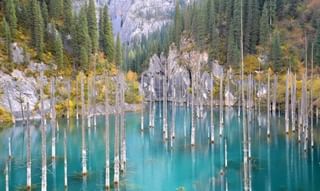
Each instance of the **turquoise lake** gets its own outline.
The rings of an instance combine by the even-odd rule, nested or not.
[[[205,117],[196,121],[196,147],[190,147],[190,109],[178,105],[176,112],[176,134],[172,150],[167,142],[162,141],[162,120],[158,104],[156,108],[155,127],[151,129],[148,126],[149,114],[147,105],[145,111],[145,130],[140,133],[140,113],[130,112],[126,113],[127,161],[127,167],[125,173],[121,175],[119,190],[128,191],[173,191],[177,190],[194,191],[233,190],[239,191],[244,189],[243,176],[242,120],[237,117],[237,108],[225,108],[224,117],[224,137],[219,137],[219,111],[215,108],[215,144],[210,144],[208,137],[208,132],[210,124],[210,113],[209,108]],[[250,163],[250,183],[251,190],[282,191],[290,190],[309,191],[320,191],[320,151],[318,139],[316,141],[315,146],[312,150],[309,143],[308,151],[304,152],[302,143],[298,144],[296,134],[285,135],[284,116],[272,117],[271,126],[271,139],[267,139],[266,116],[264,112],[259,118],[252,120],[250,127],[252,154],[252,159]],[[51,130],[50,125],[47,126],[48,190],[64,190],[63,133],[63,129],[67,127],[68,145],[68,181],[69,185],[66,190],[72,191],[85,190],[91,191],[98,190],[104,190],[105,144],[104,131],[105,133],[104,117],[99,115],[96,127],[86,128],[87,135],[88,163],[88,176],[85,180],[80,176],[81,172],[81,120],[72,119],[69,124],[64,118],[59,121],[59,129],[57,133],[57,158],[54,165],[51,159]],[[26,131],[19,123],[16,126],[0,132],[0,191],[5,190],[5,166],[7,161],[9,168],[9,190],[22,190],[26,184]],[[32,127],[32,183],[34,190],[41,190],[41,133],[39,127],[39,122],[33,122]],[[110,140],[111,154],[111,167],[113,166],[113,153],[114,117],[111,116],[110,123],[111,131]],[[12,138],[12,150],[13,158],[8,161],[8,137]],[[227,157],[228,167],[224,169],[225,153],[225,141],[227,145]],[[319,136],[319,125],[315,123],[315,135]],[[169,128],[171,125],[171,114],[169,110]],[[111,169],[111,181],[113,178],[113,167]]]

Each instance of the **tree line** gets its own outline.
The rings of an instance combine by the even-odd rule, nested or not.
[[[49,52],[53,53],[54,61],[60,69],[66,68],[65,54],[71,55],[72,59],[72,65],[75,70],[81,70],[88,71],[90,63],[95,59],[97,54],[102,53],[107,60],[101,66],[106,67],[110,64],[115,63],[119,68],[122,63],[122,49],[119,34],[115,43],[111,20],[108,11],[107,5],[101,8],[97,9],[94,0],[90,0],[76,12],[73,8],[71,0],[28,0],[24,1],[14,0],[4,0],[4,16],[2,20],[2,35],[6,43],[6,50],[10,60],[10,44],[18,39],[17,32],[19,30],[27,33],[30,37],[30,46],[36,50],[36,59],[43,60],[44,53]],[[99,16],[97,17],[97,10]]]

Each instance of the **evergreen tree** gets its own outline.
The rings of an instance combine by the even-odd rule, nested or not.
[[[31,9],[31,28],[32,44],[37,51],[37,57],[42,60],[42,56],[44,44],[43,40],[44,34],[43,24],[43,20],[41,12],[40,3],[36,0],[32,0]]]
[[[296,18],[298,15],[297,10],[298,0],[289,0],[289,8],[288,13],[291,17]]]
[[[276,15],[278,20],[281,20],[283,18],[284,14],[284,0],[276,0]]]
[[[315,62],[319,67],[320,65],[320,24],[318,24],[317,31],[317,33],[315,41],[315,50],[314,54],[315,58]]]
[[[16,11],[15,7],[14,0],[5,0],[5,16],[10,28],[12,37],[15,37],[17,26],[17,22]]]
[[[197,8],[197,13],[195,19],[196,19],[195,23],[192,23],[195,25],[195,29],[194,34],[196,38],[196,42],[198,43],[199,47],[203,49],[205,47],[207,40],[207,34],[206,27],[207,29],[206,17],[206,13],[205,11],[201,11],[201,9]]]
[[[88,25],[89,35],[91,39],[91,41],[92,53],[96,53],[98,49],[98,30],[96,14],[95,0],[91,0],[89,1],[88,12],[88,17],[87,15],[88,21]]]
[[[271,53],[270,57],[273,65],[274,70],[278,72],[282,69],[282,63],[281,58],[282,60],[281,45],[280,38],[279,34],[276,34],[273,39],[272,42]]]
[[[63,45],[61,37],[61,35],[57,32],[55,36],[54,47],[54,54],[56,63],[60,69],[61,68],[63,67]]]
[[[118,33],[116,41],[116,46],[115,59],[115,63],[118,68],[122,67],[123,70],[124,67],[122,65],[122,51],[120,37]]]
[[[73,36],[74,36],[73,41],[74,48],[75,52],[75,57],[78,62],[77,62],[79,67],[84,70],[87,70],[88,68],[89,57],[91,50],[91,43],[89,34],[88,30],[88,26],[86,10],[82,8],[79,13],[79,15],[77,19]]]
[[[71,0],[64,0],[63,3],[64,1],[63,8],[63,18],[64,22],[63,29],[65,34],[71,34],[72,30],[73,23],[73,19],[72,6]]]
[[[180,41],[180,37],[182,30],[182,20],[181,16],[179,3],[177,1],[175,10],[174,25],[174,41],[177,47],[178,46],[179,46]]]
[[[260,44],[264,44],[268,41],[270,32],[269,17],[268,11],[269,12],[268,8],[268,4],[269,3],[265,2],[263,8],[262,15],[260,19],[260,30],[259,34]]]
[[[49,9],[50,7],[49,11],[50,17],[54,19],[60,19],[62,17],[63,5],[63,0],[50,0]]]
[[[109,16],[108,12],[108,8],[106,5],[103,9],[102,14],[102,18],[100,22],[101,29],[99,30],[101,31],[100,35],[101,41],[100,39],[101,47],[109,62],[113,62],[114,60],[114,41],[113,37],[112,26]]]
[[[42,4],[41,8],[42,10],[42,14],[44,26],[45,30],[46,29],[49,22],[49,18],[47,5],[45,1],[43,1]]]
[[[11,33],[9,25],[5,18],[3,18],[2,24],[2,28],[4,36],[6,46],[5,47],[6,53],[8,57],[8,60],[12,59],[11,58],[11,48],[10,50],[11,40],[12,40],[11,37]]]

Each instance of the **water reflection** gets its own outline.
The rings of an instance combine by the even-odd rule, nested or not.
[[[219,128],[214,129],[217,140],[214,144],[210,144],[208,137],[210,130],[210,113],[208,108],[206,117],[196,120],[196,145],[191,148],[190,137],[190,110],[180,106],[176,107],[176,134],[172,150],[170,146],[170,141],[163,140],[162,121],[160,117],[160,107],[156,106],[155,111],[155,128],[144,128],[144,131],[140,131],[140,113],[127,113],[126,119],[127,129],[127,147],[128,161],[127,172],[121,175],[119,190],[153,190],[158,191],[182,188],[186,190],[243,190],[244,186],[243,177],[242,133],[242,119],[237,117],[237,110],[230,108],[225,109],[223,137],[219,137]],[[251,159],[248,163],[248,190],[297,190],[302,187],[308,190],[316,190],[320,178],[319,165],[319,148],[317,144],[313,150],[304,151],[302,143],[297,144],[297,134],[284,135],[284,118],[272,118],[271,127],[272,136],[268,140],[266,134],[266,122],[259,127],[259,117],[252,111],[250,123],[248,123],[248,135],[251,145]],[[67,156],[68,190],[104,190],[105,166],[105,159],[104,118],[97,116],[97,128],[86,128],[87,136],[88,176],[85,180],[80,176],[81,172],[81,131],[79,121],[71,119],[69,123],[64,120],[59,121],[60,130],[57,134],[57,157],[55,161],[48,160],[48,188],[55,190],[64,190],[65,164],[64,160]],[[8,184],[11,191],[26,185],[26,154],[27,130],[17,123],[17,127],[4,130],[0,134],[0,190],[5,190],[5,167],[8,166]],[[32,185],[38,185],[41,181],[41,154],[41,141],[39,123],[31,124],[32,172]],[[11,137],[13,161],[8,161],[8,137]],[[219,124],[219,111],[215,109],[214,117],[216,128]],[[114,118],[110,117],[110,136],[114,133]],[[48,144],[51,140],[51,129],[49,124],[47,130]],[[68,138],[66,143],[67,155],[64,152],[64,134]],[[110,153],[110,164],[113,169],[113,149]],[[264,121],[266,115],[261,112],[260,120]],[[169,117],[168,129],[171,128],[171,117]],[[113,144],[113,137],[111,136],[109,141]],[[145,120],[149,120],[146,113]],[[172,116],[169,111],[167,116]],[[110,148],[114,148],[111,143]]]

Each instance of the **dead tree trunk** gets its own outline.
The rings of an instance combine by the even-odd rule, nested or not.
[[[210,94],[211,92],[210,99],[210,110],[211,108],[210,115],[211,128],[210,133],[211,131],[210,139],[211,143],[214,143],[215,139],[214,141],[214,120],[213,105],[213,92],[214,88],[213,83],[213,76],[211,73],[211,81],[209,82],[211,82],[210,86],[211,84],[211,89]]]
[[[268,83],[267,88],[267,136],[270,137],[270,72],[268,68],[268,80],[267,78],[268,82],[266,83]]]
[[[55,159],[56,157],[56,118],[55,101],[55,82],[54,78],[51,78],[51,120],[52,136],[52,156],[51,154],[52,159]]]
[[[290,73],[288,69],[286,77],[286,85],[285,100],[285,128],[286,134],[289,134],[289,79]]]
[[[119,97],[120,97],[119,94],[120,85],[117,78],[116,86],[115,99],[116,99],[115,108],[115,137],[114,142],[115,140],[114,147],[114,184],[117,185],[118,185],[119,181],[119,100],[120,102]]]
[[[291,73],[292,82],[291,80],[291,88],[292,86],[291,91],[291,119],[292,131],[295,132],[296,124],[296,74],[292,75]]]
[[[42,142],[41,145],[42,158],[41,183],[41,191],[46,191],[47,189],[47,166],[46,161],[47,163],[46,154],[46,135],[45,118],[44,105],[43,98],[44,100],[43,85],[44,78],[43,76],[43,72],[41,72],[40,75],[39,86],[40,84],[40,105],[41,111],[40,109],[41,115],[41,138]]]
[[[30,115],[29,102],[27,102],[27,119],[26,123],[27,131],[27,177],[26,175],[27,179],[27,190],[30,190],[31,188],[31,131],[29,123]]]
[[[85,124],[86,118],[85,113],[85,103],[84,86],[84,76],[81,76],[81,108],[82,112],[81,116],[82,120],[81,126],[82,132],[82,175],[85,176],[87,175],[87,159],[86,142],[86,137]]]
[[[219,98],[220,96],[219,109],[219,116],[220,120],[219,127],[219,132],[220,138],[223,134],[223,74],[220,78],[220,85],[219,96],[220,94]]]
[[[274,117],[276,114],[277,98],[277,84],[278,78],[276,74],[274,74],[273,94],[272,109],[272,113]]]
[[[108,189],[110,188],[110,159],[109,151],[110,153],[109,144],[109,107],[109,103],[108,88],[107,83],[108,85],[108,78],[106,74],[105,76],[105,150],[106,154],[105,157],[105,188]]]

